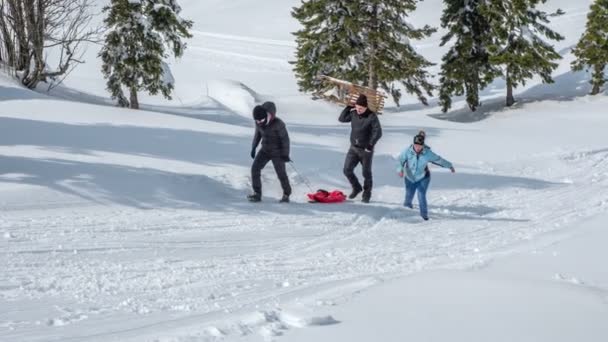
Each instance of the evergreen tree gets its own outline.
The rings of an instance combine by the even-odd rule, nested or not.
[[[362,23],[358,21],[357,0],[303,0],[301,6],[293,9],[292,16],[301,22],[303,28],[295,33],[297,46],[296,61],[292,62],[298,81],[298,85],[302,91],[316,91],[322,87],[316,76],[327,75],[342,79],[357,81],[364,80],[363,63],[358,52],[365,48],[360,33]]]
[[[428,81],[429,75],[427,68],[434,65],[416,52],[409,42],[413,40],[419,40],[430,36],[436,30],[427,25],[419,29],[413,28],[406,20],[407,15],[415,10],[417,0],[368,0],[367,11],[370,15],[362,15],[370,23],[365,26],[370,30],[367,34],[367,42],[365,61],[367,62],[368,86],[375,89],[379,86],[391,95],[397,105],[402,95],[399,83],[409,94],[415,94],[421,103],[428,105],[427,99],[425,95],[432,96],[432,91],[435,87]]]
[[[572,64],[573,70],[578,71],[591,68],[593,69],[591,82],[592,86],[591,96],[599,93],[602,87],[608,80],[605,73],[605,69],[608,64],[608,0],[597,0],[592,5],[587,18],[586,30],[577,45],[573,50],[573,54],[578,58]]]
[[[466,102],[471,110],[475,111],[480,104],[479,91],[485,87],[496,77],[500,74],[500,70],[490,62],[488,47],[495,43],[491,33],[489,19],[484,15],[486,0],[445,0],[446,5],[441,18],[442,27],[447,29],[448,33],[442,38],[441,47],[452,40],[456,40],[454,44],[442,59],[442,63],[440,75],[440,90],[439,99],[444,113],[451,107],[453,95],[466,95]]]
[[[416,94],[420,101],[426,104],[425,94],[430,95],[434,86],[428,82],[428,72],[424,69],[432,64],[415,52],[410,43],[410,39],[420,39],[428,36],[435,31],[427,26],[420,29],[413,28],[405,19],[409,13],[416,9],[416,0],[304,0],[299,8],[294,8],[292,14],[304,26],[301,30],[294,33],[298,45],[294,70],[298,79],[298,83],[302,91],[317,91],[323,89],[317,77],[321,75],[326,75],[366,85],[374,89],[380,87],[390,93],[397,104],[402,94],[396,82],[400,82],[408,93]]]
[[[559,64],[554,61],[561,59],[561,55],[555,51],[554,47],[542,38],[558,41],[565,38],[548,27],[550,17],[561,15],[565,13],[558,9],[555,13],[549,14],[536,8],[540,4],[544,4],[547,0],[489,0],[487,4],[487,16],[490,20],[493,35],[497,40],[493,46],[489,48],[491,55],[491,61],[496,65],[502,67],[506,81],[507,90],[506,105],[511,107],[515,102],[512,90],[520,85],[525,85],[526,80],[531,78],[535,75],[539,75],[545,83],[553,83],[552,74]]]
[[[174,82],[169,68],[163,59],[168,57],[167,49],[170,49],[175,57],[181,57],[186,46],[182,39],[192,37],[188,30],[192,26],[192,22],[182,19],[179,15],[181,9],[175,0],[111,0],[111,4],[103,10],[109,14],[104,22],[109,28],[109,32],[106,37],[104,46],[100,53],[103,62],[102,71],[107,81],[107,87],[120,106],[129,106],[134,109],[139,109],[137,91],[146,91],[154,96],[159,92],[170,100]],[[123,85],[129,92],[130,96],[128,100],[123,92]]]

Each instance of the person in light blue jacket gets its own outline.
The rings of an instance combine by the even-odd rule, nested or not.
[[[412,201],[417,190],[418,194],[418,199],[420,207],[420,214],[424,220],[428,220],[428,210],[426,197],[426,193],[430,184],[431,176],[428,167],[429,163],[435,164],[445,168],[449,168],[453,174],[455,170],[452,163],[435,154],[429,147],[425,145],[425,135],[420,133],[414,137],[413,144],[400,153],[399,158],[399,165],[397,170],[400,177],[405,177],[405,184],[406,192],[404,206],[413,208]]]

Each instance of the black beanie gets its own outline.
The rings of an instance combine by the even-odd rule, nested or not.
[[[268,101],[264,103],[263,102],[262,106],[267,112],[273,115],[277,114],[276,113],[276,105],[272,102]]]
[[[425,137],[422,135],[419,134],[415,136],[413,142],[414,144],[423,145],[425,144]]]
[[[254,120],[262,120],[267,118],[267,111],[262,106],[258,105],[254,107],[253,112],[253,116]]]
[[[356,101],[356,105],[362,106],[364,107],[368,107],[368,103],[366,95],[362,94],[360,94]]]

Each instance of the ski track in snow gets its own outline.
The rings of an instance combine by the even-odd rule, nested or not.
[[[197,40],[190,45],[191,54],[195,59],[205,60],[205,64],[214,66],[220,69],[225,68],[239,72],[292,73],[292,67],[288,62],[294,59],[295,47],[293,42],[221,34],[196,31],[192,32],[197,36]]]
[[[298,206],[313,210],[316,204],[296,203],[284,214],[267,214],[282,207],[270,202],[250,209],[263,211],[256,214],[209,212],[193,210],[137,210],[119,207],[74,207],[71,213],[56,214],[52,211],[23,208],[0,220],[0,231],[7,232],[1,254],[6,263],[0,284],[0,298],[6,302],[29,299],[69,298],[76,303],[74,308],[62,308],[55,317],[47,317],[45,325],[62,326],[87,320],[91,316],[125,312],[141,316],[152,316],[163,312],[196,313],[200,325],[218,313],[256,312],[257,308],[280,303],[335,283],[354,282],[364,279],[386,279],[426,269],[445,267],[469,267],[482,264],[494,255],[508,250],[511,246],[603,210],[608,206],[599,189],[607,189],[608,174],[582,171],[608,169],[608,150],[568,153],[557,158],[560,163],[580,165],[573,174],[555,174],[530,167],[511,176],[551,176],[548,189],[506,188],[494,190],[432,191],[431,222],[425,223],[419,219],[417,211],[403,208],[397,203],[376,203],[369,206],[350,202],[342,206],[353,206],[353,213],[332,212],[331,206],[320,207],[315,215],[298,214]],[[501,209],[483,214],[457,209],[440,209],[464,201],[473,208],[477,205]],[[577,197],[591,204],[584,210],[562,199],[575,200],[572,195],[576,185]],[[0,329],[11,329],[36,322],[0,322]],[[491,169],[498,170],[509,166],[495,165]],[[112,336],[121,339],[120,331]],[[336,298],[316,298],[331,301]]]

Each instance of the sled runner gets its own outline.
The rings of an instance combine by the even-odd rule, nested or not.
[[[345,105],[351,105],[357,99],[360,94],[366,95],[368,99],[368,104],[370,109],[378,114],[381,114],[384,107],[385,98],[388,97],[381,91],[375,90],[371,88],[354,84],[350,82],[323,75],[317,78],[323,83],[323,89],[317,92],[313,93],[313,98],[320,98],[332,102]]]
[[[314,203],[338,203],[346,201],[346,195],[342,192],[338,190],[335,190],[331,192],[322,189],[318,189],[316,193],[308,194],[309,202]]]

